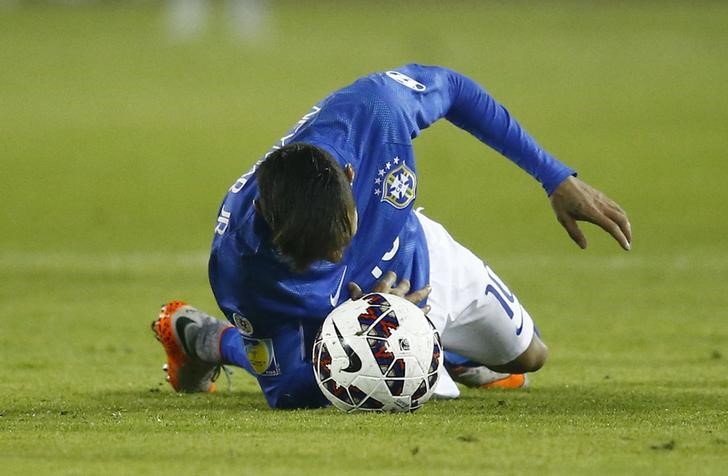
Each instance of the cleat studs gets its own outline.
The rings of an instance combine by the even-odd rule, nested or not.
[[[167,372],[169,368],[168,364],[165,363],[162,367],[162,370],[165,372]]]
[[[171,382],[171,378],[168,374],[165,378],[167,382]]]

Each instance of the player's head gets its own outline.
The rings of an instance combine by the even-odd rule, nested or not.
[[[282,254],[290,259],[294,270],[305,271],[316,260],[340,261],[356,230],[357,215],[351,188],[353,173],[351,169],[344,170],[332,156],[320,148],[304,143],[293,143],[274,151],[261,163],[256,172],[259,194],[256,204],[256,209],[271,228],[273,244]]]

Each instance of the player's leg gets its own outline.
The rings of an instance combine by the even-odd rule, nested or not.
[[[451,300],[453,313],[443,333],[443,345],[450,350],[485,364],[493,371],[511,373],[522,373],[538,371],[543,365],[547,357],[547,348],[536,332],[532,318],[519,301],[515,294],[511,292],[491,268],[478,259],[473,259],[465,253],[466,249],[461,247],[457,266],[462,267],[462,271],[460,283],[470,283],[458,290]],[[436,293],[432,306],[436,306],[438,297]]]
[[[486,366],[491,370],[483,368],[477,369],[477,377],[486,382],[509,378],[511,374],[517,374],[538,370],[544,363],[546,356],[546,348],[534,331],[533,321],[516,297],[487,265],[452,238],[442,226],[420,214],[419,218],[427,238],[430,257],[430,282],[433,290],[427,302],[433,307],[429,315],[441,332],[444,348],[466,358],[470,365],[464,365],[460,362],[449,362],[449,370],[461,371]],[[517,386],[526,382],[520,375],[515,382],[507,381],[505,386]]]
[[[215,390],[214,381],[222,365],[232,365],[242,368],[256,377],[271,408],[313,408],[325,406],[329,404],[319,389],[314,376],[310,353],[317,325],[306,326],[302,325],[277,327],[271,337],[253,335],[245,336],[238,329],[227,322],[208,315],[180,301],[173,301],[162,307],[159,318],[152,323],[152,329],[167,353],[167,364],[163,367],[167,373],[167,379],[177,392],[211,392]]]
[[[159,317],[152,324],[152,331],[163,346],[167,355],[167,362],[163,368],[167,373],[167,379],[175,390],[181,392],[210,392],[215,390],[214,382],[222,364],[220,345],[223,334],[231,332],[238,334],[237,330],[227,322],[212,317],[181,301],[172,301],[162,307]]]
[[[245,367],[256,377],[270,407],[278,409],[309,408],[317,408],[329,405],[328,401],[321,392],[316,382],[310,355],[315,333],[319,326],[314,324],[310,325],[281,325],[268,335],[243,335],[238,332],[224,334],[220,345],[223,362]]]
[[[534,372],[540,369],[545,363],[548,356],[548,348],[543,342],[538,334],[534,333],[527,349],[511,361],[501,365],[489,365],[490,369],[500,372],[521,373]]]

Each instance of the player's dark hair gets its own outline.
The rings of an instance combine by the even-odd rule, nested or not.
[[[336,260],[341,259],[341,254],[352,238],[354,233],[351,214],[355,209],[350,183],[343,169],[335,159],[325,151],[313,145],[302,143],[292,143],[272,152],[258,167],[256,174],[259,191],[259,208],[272,231],[272,242],[281,253],[292,260],[293,269],[300,272],[305,271],[314,261],[323,259]]]

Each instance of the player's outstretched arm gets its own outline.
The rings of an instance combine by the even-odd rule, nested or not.
[[[376,283],[371,292],[377,292],[393,294],[404,298],[415,304],[417,304],[427,298],[431,291],[431,287],[428,285],[424,288],[410,293],[410,281],[405,279],[396,284],[397,275],[393,272],[389,271]],[[353,282],[349,282],[348,288],[351,299],[356,300],[365,295],[360,286]],[[422,309],[425,315],[430,311],[430,305],[425,305]]]
[[[570,237],[583,249],[587,247],[587,241],[584,235],[577,225],[576,221],[586,221],[599,226],[607,232],[626,250],[630,251],[632,238],[630,223],[624,210],[615,202],[601,192],[575,177],[569,177],[556,188],[550,197],[551,204],[559,222],[567,231]]]

